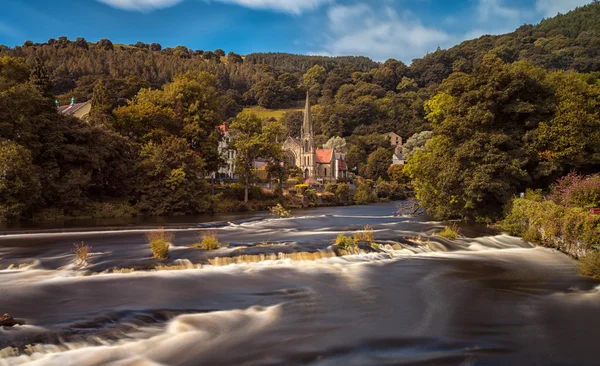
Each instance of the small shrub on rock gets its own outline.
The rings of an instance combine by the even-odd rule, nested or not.
[[[445,226],[444,230],[443,230],[437,234],[439,236],[445,238],[449,240],[454,240],[458,239],[459,235],[459,233],[458,228],[454,225],[450,226]]]
[[[343,234],[339,234],[337,238],[336,237],[335,245],[345,250],[352,250],[356,249],[357,246],[352,237],[346,236]]]
[[[200,248],[207,251],[217,250],[218,249],[222,246],[218,239],[217,234],[214,232],[204,232],[206,233],[202,233],[202,238],[201,243],[194,245],[195,248]]]
[[[276,216],[280,218],[285,218],[290,216],[290,211],[286,210],[282,205],[278,203],[277,205],[270,208],[270,211],[273,216]]]
[[[169,248],[170,244],[169,243],[164,241],[165,240],[155,240],[150,243],[154,258],[159,259],[167,259],[169,255]]]
[[[160,228],[161,229],[145,233],[153,253],[154,258],[160,259],[164,259],[168,258],[169,254],[169,247],[173,237],[172,233]]]

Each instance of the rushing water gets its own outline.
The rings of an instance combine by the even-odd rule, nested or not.
[[[116,366],[181,365],[600,365],[600,289],[597,282],[578,276],[574,260],[551,249],[535,248],[519,239],[465,226],[462,239],[452,242],[432,236],[443,224],[412,217],[395,217],[395,203],[368,206],[321,209],[301,212],[299,216],[287,219],[258,218],[176,226],[170,260],[154,261],[141,228],[77,232],[16,232],[0,237],[0,311],[25,320],[26,325],[0,329],[0,365],[111,365]],[[309,262],[284,259],[219,266],[207,265],[209,257],[267,253],[325,252],[339,232],[355,231],[368,224],[374,228],[376,241],[385,244],[403,243],[380,251],[342,257],[326,256]],[[186,247],[198,241],[201,231],[213,230],[229,246],[210,253]],[[77,268],[71,249],[74,242],[93,245],[89,263],[83,268]],[[172,267],[162,270],[148,271],[158,263]]]

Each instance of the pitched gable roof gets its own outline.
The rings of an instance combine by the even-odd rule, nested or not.
[[[71,105],[58,106],[58,111],[60,114],[67,115],[72,115],[78,110],[89,103],[91,102],[89,101],[86,102],[78,103]]]
[[[220,129],[223,133],[227,133],[229,130],[229,129],[226,123],[222,123],[224,124],[217,126],[217,129]]]
[[[316,152],[316,162],[319,163],[323,163],[328,164],[326,163],[331,163],[333,158],[333,150],[331,149],[317,149]]]

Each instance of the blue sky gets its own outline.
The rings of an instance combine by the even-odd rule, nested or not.
[[[82,37],[94,42],[106,37],[115,43],[158,42],[164,47],[182,45],[195,49],[212,50],[218,48],[243,54],[254,52],[287,52],[305,54],[344,55],[364,55],[379,61],[395,58],[408,62],[440,47],[447,48],[466,40],[486,34],[508,33],[524,23],[538,23],[541,19],[585,5],[593,0],[1,0],[0,5],[0,43],[11,46],[20,45],[26,40],[44,42],[51,38],[66,36],[71,39]]]

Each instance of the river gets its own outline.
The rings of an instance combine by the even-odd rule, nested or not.
[[[140,226],[14,231],[0,235],[0,312],[25,320],[25,325],[0,329],[0,365],[107,365],[118,366],[201,365],[587,365],[600,365],[600,282],[578,276],[576,262],[564,254],[477,227],[463,227],[461,239],[453,242],[434,236],[444,225],[418,217],[395,217],[396,202],[363,206],[324,208],[292,212],[294,217],[283,219],[268,218],[265,214],[234,216],[215,221],[172,223],[167,227],[175,234],[169,260],[154,260],[144,235],[152,227]],[[339,257],[325,255],[337,234],[361,229],[365,225],[372,225],[377,243],[388,244],[382,251]],[[217,266],[207,265],[209,257],[296,252],[326,253],[311,260],[280,259]],[[214,231],[227,247],[210,253],[188,247],[205,231]],[[70,249],[80,241],[93,247],[87,266],[79,268]],[[157,264],[164,264],[164,269],[149,271]]]

